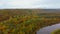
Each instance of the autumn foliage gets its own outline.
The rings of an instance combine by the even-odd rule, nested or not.
[[[39,11],[37,10],[21,9],[19,10],[17,9],[7,9],[5,10],[0,10],[0,34],[36,34],[36,31],[43,27],[55,24],[60,22],[60,14],[50,13],[40,13],[40,9]]]

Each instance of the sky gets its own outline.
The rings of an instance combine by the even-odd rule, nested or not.
[[[0,0],[0,9],[13,8],[13,9],[16,8],[40,8],[49,9],[60,8],[60,0]]]

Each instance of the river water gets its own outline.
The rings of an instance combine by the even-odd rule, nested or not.
[[[60,23],[58,24],[56,24],[51,26],[45,27],[41,29],[38,31],[37,30],[37,34],[51,34],[51,32],[55,30],[60,29]]]

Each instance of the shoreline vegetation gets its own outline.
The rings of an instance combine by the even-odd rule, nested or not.
[[[0,34],[2,33],[3,34],[36,34],[37,31],[41,28],[55,24],[60,23],[60,14],[58,13],[39,13],[43,10],[34,10],[24,9],[26,10],[22,9],[18,10],[14,9],[8,9],[4,10],[0,10]]]
[[[50,33],[53,34],[60,34],[60,29],[56,29],[58,30],[54,30],[53,32]]]

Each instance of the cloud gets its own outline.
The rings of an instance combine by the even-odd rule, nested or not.
[[[0,2],[0,6],[3,6],[2,2],[1,4]]]
[[[0,8],[60,8],[60,1],[59,3],[60,0],[0,0]]]
[[[14,1],[10,0],[12,1],[8,2],[9,3],[5,5],[16,6],[31,6],[37,2],[42,0],[12,0]]]
[[[39,3],[37,2],[42,2],[42,0],[8,0],[10,1],[6,0],[5,1],[1,1],[2,4],[3,2],[4,6],[2,7],[9,8],[35,8],[36,5],[33,5]]]

